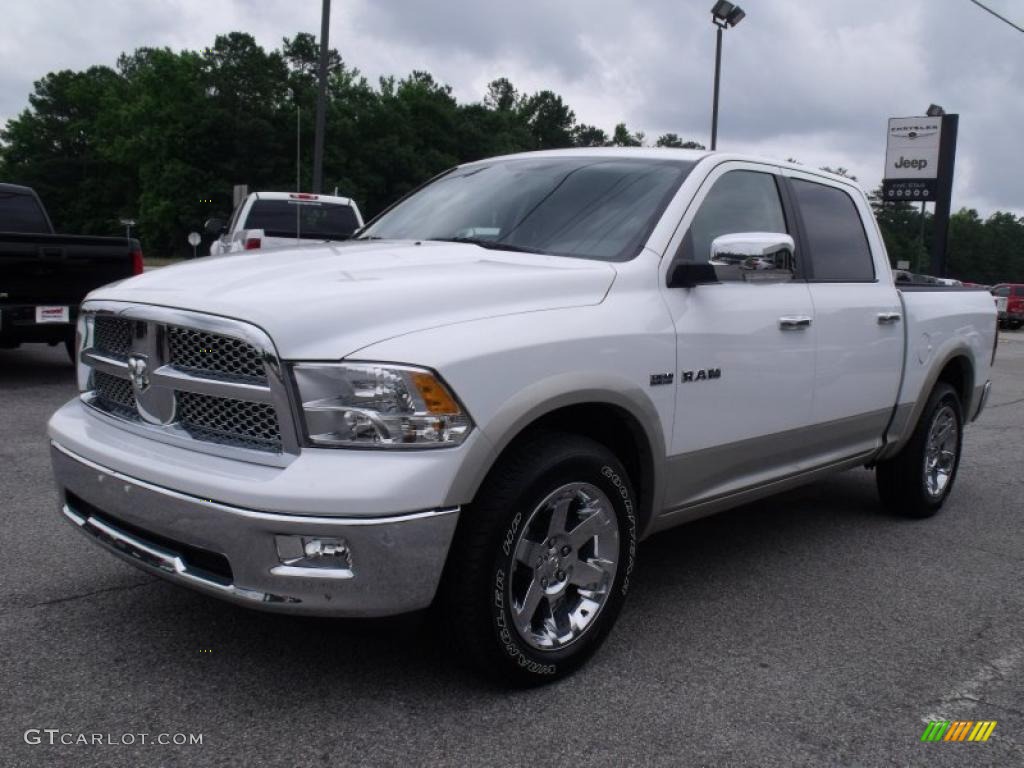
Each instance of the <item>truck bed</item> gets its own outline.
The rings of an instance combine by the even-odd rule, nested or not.
[[[0,232],[0,347],[11,347],[26,342],[60,342],[72,335],[78,306],[88,292],[105,284],[128,277],[135,273],[141,261],[141,250],[137,240],[127,238],[12,232]],[[68,307],[67,320],[39,323],[36,307]]]

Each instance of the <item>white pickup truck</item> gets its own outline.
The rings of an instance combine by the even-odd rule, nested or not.
[[[302,248],[303,258],[282,260],[258,252],[195,262],[139,276],[91,293],[79,323],[78,397],[54,414],[48,427],[63,516],[91,539],[143,569],[226,600],[276,612],[371,617],[436,607],[446,641],[504,680],[520,684],[553,679],[579,666],[604,640],[624,602],[641,539],[667,528],[850,468],[875,467],[882,502],[894,513],[925,518],[940,509],[955,483],[963,430],[985,407],[996,340],[996,308],[985,290],[894,285],[881,237],[864,194],[844,178],[745,156],[664,149],[589,149],[529,153],[455,167],[384,212],[353,241]]]
[[[215,238],[209,247],[211,255],[306,244],[316,242],[346,240],[364,223],[360,210],[354,200],[344,197],[296,192],[253,192],[239,205],[227,223],[220,219],[209,219],[204,226],[207,234]]]

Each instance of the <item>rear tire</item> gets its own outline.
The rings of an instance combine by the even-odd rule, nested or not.
[[[926,518],[936,514],[943,505],[954,485],[961,455],[963,424],[962,406],[955,389],[941,381],[933,390],[909,441],[896,456],[878,464],[876,470],[876,483],[884,507],[892,513],[914,518]]]
[[[76,356],[75,341],[73,337],[69,339],[65,339],[64,346],[68,356],[73,364],[76,362]]]
[[[472,504],[463,509],[438,596],[443,642],[490,677],[505,685],[528,686],[551,682],[576,670],[597,650],[610,631],[625,600],[636,553],[636,501],[625,469],[607,447],[582,436],[540,431],[518,445],[491,472]]]

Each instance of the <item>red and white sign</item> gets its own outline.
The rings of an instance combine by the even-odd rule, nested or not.
[[[37,306],[35,309],[35,317],[36,323],[69,323],[70,319],[69,306]]]

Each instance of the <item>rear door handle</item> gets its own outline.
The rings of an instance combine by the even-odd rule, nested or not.
[[[880,325],[893,324],[899,322],[901,319],[901,314],[897,312],[883,312],[878,314],[877,320]]]
[[[811,326],[812,318],[808,316],[798,315],[800,316],[784,316],[779,318],[779,326],[781,330],[797,330]]]

